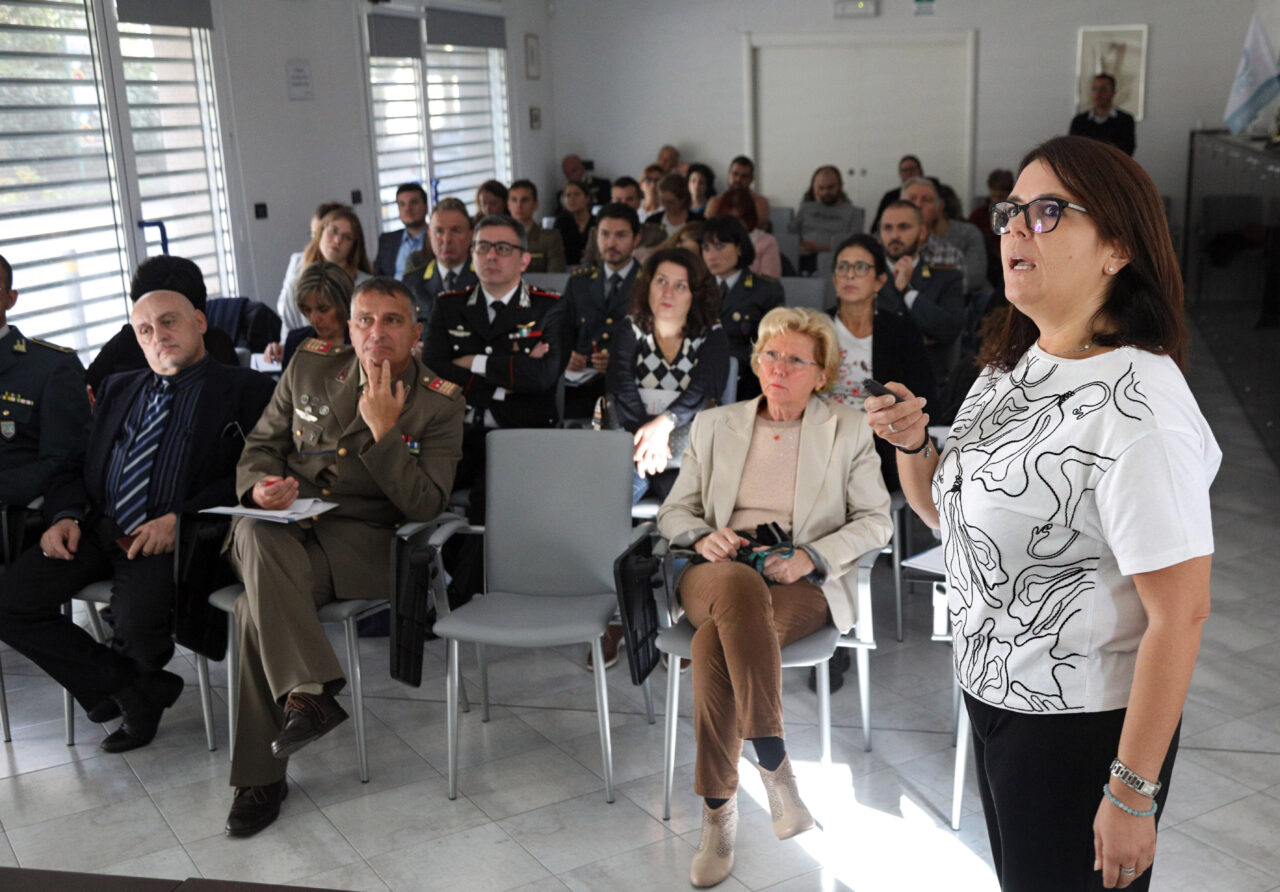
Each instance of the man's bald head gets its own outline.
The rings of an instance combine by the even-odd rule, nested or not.
[[[205,355],[203,336],[208,326],[203,313],[196,309],[188,298],[176,291],[160,289],[148,292],[138,297],[131,312],[130,321],[149,366],[158,375],[171,376],[203,359]]]

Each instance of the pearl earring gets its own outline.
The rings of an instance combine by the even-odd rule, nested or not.
[[[1114,273],[1116,269],[1112,266],[1108,266],[1107,268],[1107,272],[1110,273]]]

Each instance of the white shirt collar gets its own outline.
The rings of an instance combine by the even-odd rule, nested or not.
[[[1091,107],[1088,114],[1093,122],[1099,124],[1105,123],[1106,121],[1117,117],[1117,108],[1113,105],[1109,110],[1106,116],[1102,117],[1098,117]]]
[[[492,297],[482,286],[481,290],[486,302],[487,307],[491,309],[493,304],[498,301],[502,301],[504,304],[508,304],[513,296],[517,294],[520,288],[520,284],[518,282],[515,287],[500,297]]]
[[[2,327],[0,327],[0,340],[2,340],[10,333],[11,328],[7,323]]]
[[[604,270],[606,281],[616,274],[625,280],[636,262],[633,256],[624,267],[616,271],[609,267],[607,263],[604,264]]]
[[[723,278],[717,277],[720,284],[725,284],[731,291],[743,273],[743,269],[736,269],[731,276]]]

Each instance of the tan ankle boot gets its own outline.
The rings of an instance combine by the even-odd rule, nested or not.
[[[691,864],[690,879],[692,886],[700,888],[714,886],[726,879],[732,871],[734,859],[734,847],[738,822],[737,798],[736,794],[716,810],[711,809],[703,802],[701,839]]]
[[[796,779],[788,755],[783,760],[775,771],[769,771],[758,765],[768,799],[775,833],[779,839],[787,839],[814,827],[813,817],[799,796]]]

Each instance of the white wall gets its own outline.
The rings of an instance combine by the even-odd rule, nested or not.
[[[1219,126],[1255,0],[1128,0],[1077,0],[1028,4],[1022,0],[937,0],[935,16],[915,16],[909,0],[880,0],[881,14],[875,19],[836,20],[831,0],[646,0],[642,3],[556,0],[550,20],[558,155],[573,151],[594,159],[605,175],[638,174],[665,141],[677,144],[686,160],[707,160],[722,179],[730,158],[747,147],[743,120],[747,90],[742,33],[815,34],[976,30],[978,47],[976,149],[973,184],[954,184],[963,197],[984,191],[989,169],[1014,166],[1027,148],[1046,137],[1065,132],[1072,114],[1078,26],[1149,24],[1146,118],[1137,124],[1137,159],[1150,171],[1161,191],[1180,200],[1185,190],[1188,132],[1198,124]],[[874,83],[853,85],[814,84],[814,115],[838,114],[842,90],[874,90],[890,103],[911,101],[895,93],[892,70]],[[920,154],[926,165],[943,147],[903,145],[902,151]],[[896,181],[896,170],[881,173],[886,189]],[[767,170],[760,170],[762,189],[770,195]],[[799,195],[769,196],[792,205]]]
[[[275,304],[289,255],[306,245],[310,215],[319,202],[330,199],[350,201],[352,190],[361,190],[364,202],[357,207],[371,252],[376,248],[377,208],[358,17],[350,0],[221,0],[213,5],[215,19],[214,40],[221,119],[241,293]],[[286,59],[308,59],[315,93],[312,101],[289,101],[286,80]],[[260,201],[268,204],[268,218],[254,219],[252,206]]]

